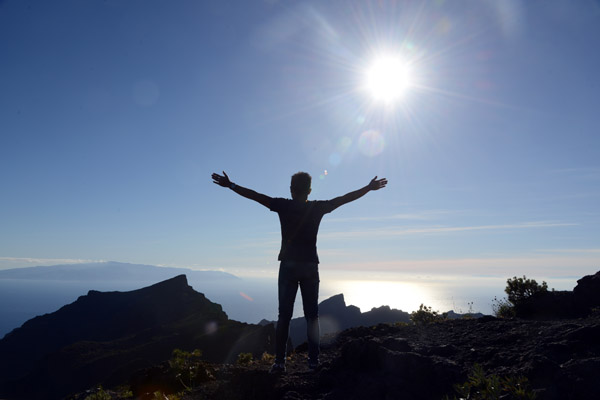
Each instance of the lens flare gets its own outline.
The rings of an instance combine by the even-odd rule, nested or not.
[[[240,296],[247,300],[252,302],[253,300],[254,302],[254,299],[248,295],[243,292],[239,292]]]
[[[340,153],[344,153],[349,149],[352,144],[352,139],[349,137],[343,137],[338,141],[337,148]]]
[[[211,335],[217,332],[218,330],[218,326],[217,322],[213,321],[210,321],[206,323],[205,328],[205,334],[210,335]]]
[[[383,136],[377,131],[373,130],[369,130],[362,133],[359,138],[358,143],[359,150],[365,155],[371,157],[377,156],[383,152],[385,145],[385,140]]]

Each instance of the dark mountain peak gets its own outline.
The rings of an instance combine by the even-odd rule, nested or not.
[[[120,292],[116,291],[110,292],[102,292],[98,290],[90,290],[87,295],[88,297],[95,296],[103,296],[105,297],[118,296],[118,293],[128,293],[124,296],[133,297],[139,297],[146,296],[144,297],[161,296],[180,296],[185,293],[196,293],[191,286],[188,285],[187,277],[184,275],[178,275],[174,277],[147,287],[127,292]],[[81,295],[80,299],[86,297]],[[205,296],[201,293],[197,293],[203,296]]]
[[[174,277],[144,288],[132,292],[143,293],[149,295],[159,295],[163,294],[168,295],[168,294],[177,295],[183,293],[187,293],[196,292],[188,284],[187,278],[185,274],[181,274]]]
[[[325,314],[334,313],[340,310],[346,310],[346,305],[344,295],[340,293],[329,298],[320,303],[319,307],[320,313]]]
[[[364,313],[357,307],[353,305],[347,306],[343,294],[337,294],[323,301],[319,305],[319,310],[321,331],[321,335],[330,335],[351,327],[362,326],[369,326],[381,323],[404,322],[410,322],[409,314],[400,310],[392,309],[388,306],[383,306]],[[298,345],[306,340],[306,323],[303,317],[292,319],[290,327],[290,337],[293,344]]]

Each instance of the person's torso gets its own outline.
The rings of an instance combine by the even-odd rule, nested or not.
[[[325,201],[309,201],[303,202],[285,199],[276,199],[277,203],[274,210],[278,213],[280,219],[282,240],[279,260],[300,261],[309,261],[318,262],[318,257],[316,248],[317,236],[321,220],[324,214],[331,211],[329,202]]]

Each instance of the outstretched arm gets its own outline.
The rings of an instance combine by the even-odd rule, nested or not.
[[[253,190],[240,186],[231,182],[227,175],[223,170],[223,176],[215,173],[212,174],[212,178],[214,183],[220,186],[229,188],[238,194],[244,197],[255,201],[263,205],[268,208],[270,207],[271,197],[265,195],[257,192]]]
[[[335,208],[358,199],[363,196],[367,193],[372,190],[379,190],[387,185],[387,179],[383,178],[378,180],[377,176],[371,180],[369,184],[362,188],[331,200],[333,203]]]

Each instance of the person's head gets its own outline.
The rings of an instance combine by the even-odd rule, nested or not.
[[[293,199],[306,199],[311,191],[311,182],[312,178],[308,173],[304,172],[298,172],[292,176],[291,181],[290,189],[291,193]]]

